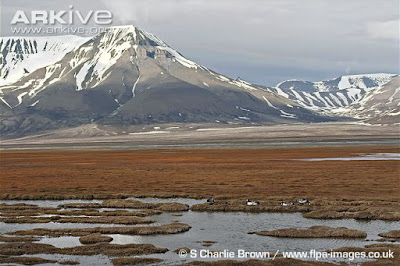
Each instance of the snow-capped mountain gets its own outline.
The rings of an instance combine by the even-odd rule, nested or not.
[[[76,36],[49,36],[45,38],[41,37],[4,37],[0,38],[0,86],[13,83],[17,81],[21,78],[29,74],[42,67],[53,64],[61,59],[69,52],[76,47],[82,44],[88,40],[88,38]]]
[[[390,81],[395,75],[391,74],[380,73],[378,74],[352,75],[344,76],[334,79],[325,81],[313,82],[298,80],[290,80],[282,82],[272,88],[268,88],[269,90],[287,98],[295,101],[304,107],[318,111],[330,111],[338,108],[345,107],[360,100],[367,92]]]
[[[176,122],[199,122],[244,123],[261,122],[278,123],[325,121],[331,119],[319,115],[286,98],[239,79],[232,79],[214,72],[187,59],[155,36],[134,26],[112,27],[104,32],[79,44],[74,39],[68,40],[61,46],[71,48],[60,50],[59,61],[48,63],[43,63],[41,67],[24,75],[15,82],[0,86],[0,108],[2,115],[0,119],[0,131],[7,134],[32,132],[40,130],[92,123],[115,124],[130,124]],[[44,39],[37,42],[44,43]]]
[[[400,124],[400,76],[396,76],[387,83],[368,91],[359,101],[346,107],[335,110],[332,112],[361,119],[368,123],[383,124]]]

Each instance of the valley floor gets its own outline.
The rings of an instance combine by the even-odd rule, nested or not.
[[[205,259],[200,262],[182,259],[175,252],[185,249],[201,250],[211,245],[213,250],[236,249],[245,245],[249,251],[256,251],[261,247],[271,250],[290,250],[395,251],[395,259],[376,261],[356,262],[365,265],[398,265],[399,245],[389,243],[399,241],[400,151],[398,126],[370,126],[359,124],[324,123],[320,124],[241,127],[237,126],[193,125],[173,125],[120,128],[91,125],[45,133],[40,135],[2,141],[0,153],[0,209],[2,229],[0,237],[0,263],[76,263],[89,264],[94,262],[111,265],[166,262],[177,265],[233,265],[232,261],[214,261]],[[279,258],[275,260],[235,261],[236,265],[327,265],[328,261],[302,261]],[[80,241],[81,236],[91,239],[105,239],[115,242],[83,245]],[[311,204],[280,205],[281,201],[293,202],[304,197],[310,200]],[[319,239],[319,230],[330,231],[329,239]],[[256,206],[247,206],[246,198],[261,202]],[[309,239],[299,241],[294,234],[307,234]],[[344,230],[353,238],[338,240]],[[213,205],[205,203],[207,197],[215,197],[216,201]],[[58,241],[69,243],[68,247],[58,245]],[[15,256],[29,253],[31,257]]]
[[[212,124],[162,124],[148,125],[116,126],[93,124],[82,125],[78,127],[55,130],[22,137],[6,138],[0,139],[0,150],[28,149],[52,149],[56,150],[77,149],[104,149],[117,150],[124,149],[128,150],[170,148],[222,148],[226,147],[239,148],[284,147],[310,147],[343,145],[388,144],[400,145],[399,134],[399,125],[370,125],[357,122],[331,122],[327,123],[299,124],[270,125],[246,124],[229,125],[216,123]]]
[[[400,153],[399,145],[364,145],[348,146],[300,147],[275,147],[261,148],[189,149],[101,150],[1,150],[1,194],[41,196],[42,195],[75,195],[79,196],[96,195],[115,195],[119,193],[133,195],[179,196],[201,198],[212,196],[222,198],[254,198],[261,199],[273,196],[300,197],[334,197],[357,198],[398,199],[400,188],[399,178],[400,174],[400,160],[300,161],[296,159],[347,157],[378,153]]]

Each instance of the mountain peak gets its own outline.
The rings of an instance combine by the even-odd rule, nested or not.
[[[117,25],[119,26],[115,26],[109,27],[109,29],[114,30],[118,30],[120,29],[133,31],[137,28],[136,27],[132,25]]]
[[[370,73],[368,74],[364,74],[344,75],[341,77],[358,78],[366,77],[371,78],[381,78],[392,77],[396,75],[397,74],[385,73]]]
[[[17,82],[0,87],[0,106],[3,116],[0,120],[0,132],[19,133],[34,132],[47,129],[74,126],[88,123],[117,124],[123,125],[183,122],[212,122],[232,124],[243,124],[264,122],[273,123],[283,123],[319,121],[331,120],[303,108],[289,100],[262,89],[240,79],[235,80],[212,71],[186,58],[154,35],[132,25],[112,27],[78,45],[74,45],[72,50],[60,54],[61,59],[35,70],[27,68],[28,72]],[[41,37],[40,41],[46,43],[46,37]],[[24,57],[23,62],[31,63]],[[42,48],[39,54],[43,55]]]

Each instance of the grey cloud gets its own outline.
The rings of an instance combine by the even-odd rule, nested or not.
[[[75,6],[84,9],[105,7],[113,11],[115,24],[133,24],[155,34],[185,56],[201,64],[233,77],[239,76],[252,82],[273,85],[285,78],[296,78],[314,80],[329,78],[348,73],[352,74],[363,73],[382,72],[399,73],[399,44],[398,35],[390,38],[394,31],[386,30],[380,23],[399,20],[399,0],[338,0],[334,1],[328,0],[252,0],[246,1],[234,0],[103,0],[101,1],[75,1]],[[47,2],[63,6],[68,1],[40,1],[30,2],[18,0],[20,4],[26,8],[33,8],[38,3]],[[6,5],[15,2],[10,0],[6,0]]]
[[[371,22],[367,25],[368,27],[368,32],[372,38],[381,39],[391,39],[398,40],[399,38],[399,28],[400,20],[396,19],[398,20],[380,21]]]

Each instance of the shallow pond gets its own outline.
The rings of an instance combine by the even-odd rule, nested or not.
[[[58,223],[54,222],[46,223],[23,223],[19,224],[15,223],[8,223],[0,222],[0,234],[2,235],[11,232],[23,230],[28,230],[38,228],[50,229],[71,228],[83,228],[106,227],[111,227],[116,226],[120,227],[127,226],[127,225],[121,224],[115,225],[115,224],[83,223]],[[128,225],[130,226],[142,226],[139,224],[137,225]]]
[[[128,198],[128,200],[137,200],[146,203],[168,203],[173,202],[185,204],[188,204],[189,206],[197,204],[201,204],[206,202],[206,199],[200,199],[180,198],[157,198],[147,197],[145,198]]]
[[[316,140],[310,141],[283,141],[251,142],[242,142],[238,143],[234,142],[228,142],[224,143],[219,142],[199,143],[177,144],[140,144],[127,142],[122,145],[117,142],[105,142],[88,144],[84,143],[80,144],[72,144],[64,145],[61,143],[50,144],[42,143],[32,144],[0,145],[0,150],[19,150],[23,149],[38,150],[36,149],[45,150],[57,150],[61,149],[66,150],[97,149],[128,150],[157,149],[180,148],[252,148],[275,147],[283,146],[294,147],[326,146],[347,145],[358,145],[356,144],[366,145],[370,144],[385,145],[399,144],[398,139],[367,139],[365,140],[347,140],[325,141],[320,141]]]
[[[23,203],[27,204],[36,205],[40,207],[47,207],[56,208],[60,205],[72,203],[100,203],[103,201],[101,200],[0,200],[0,204],[19,204]]]
[[[171,250],[182,247],[188,247],[194,249],[206,249],[206,247],[202,246],[202,241],[213,241],[217,242],[207,249],[214,250],[223,250],[228,249],[235,252],[239,249],[243,249],[247,251],[274,251],[278,249],[281,251],[308,251],[312,249],[321,250],[326,250],[346,246],[357,246],[361,247],[374,242],[366,241],[379,239],[378,234],[379,233],[400,228],[400,222],[390,222],[376,221],[362,222],[351,219],[345,220],[322,220],[306,219],[299,213],[290,214],[286,213],[264,213],[256,214],[239,212],[235,213],[211,213],[193,212],[189,211],[178,217],[165,213],[158,216],[157,221],[161,223],[169,223],[176,220],[193,226],[189,231],[183,234],[155,236],[114,236],[113,243],[123,244],[130,243],[150,243],[160,247],[166,247]],[[264,236],[260,236],[253,234],[246,234],[250,231],[271,230],[290,227],[299,228],[307,228],[316,225],[321,225],[335,227],[339,227],[344,226],[353,229],[365,230],[369,236],[364,240],[338,239],[309,239],[277,238]],[[159,257],[165,259],[179,262],[180,260],[177,254],[170,252]]]
[[[356,246],[361,247],[365,245],[374,243],[379,238],[377,233],[400,229],[400,222],[370,221],[358,221],[353,219],[331,220],[319,220],[302,218],[301,213],[271,213],[217,212],[179,212],[183,216],[176,216],[171,213],[164,213],[148,217],[157,221],[153,225],[167,224],[176,221],[188,224],[192,227],[188,232],[170,235],[131,236],[127,235],[108,235],[114,238],[112,244],[149,243],[159,247],[164,247],[171,250],[165,254],[153,254],[145,257],[160,258],[171,264],[183,262],[173,251],[178,248],[185,247],[198,250],[205,249],[222,251],[227,250],[236,252],[239,248],[248,251],[266,251],[273,252],[277,250],[284,251],[307,251],[314,249],[321,251],[347,246]],[[277,238],[247,233],[251,231],[271,230],[291,227],[296,228],[306,228],[317,225],[336,227],[346,227],[366,231],[368,235],[366,239],[311,239]],[[12,231],[39,228],[75,228],[115,226],[111,224],[59,224],[55,223],[41,224],[8,224],[0,223],[0,234]],[[57,247],[71,247],[81,245],[78,237],[71,237],[49,238],[41,238],[40,243],[52,244]],[[146,202],[178,202],[192,205],[202,203],[206,200],[180,199],[164,199],[144,198],[139,200]],[[95,256],[93,260],[101,259],[101,264],[110,264],[109,260]],[[203,247],[203,241],[216,241],[209,247]],[[86,258],[86,263],[94,263],[90,258]],[[46,255],[46,258],[54,258],[54,255]],[[61,204],[58,200],[53,206]],[[20,203],[28,201],[17,201]]]
[[[52,245],[58,248],[68,248],[72,247],[81,246],[82,245],[79,240],[79,237],[69,236],[65,236],[61,237],[51,237],[53,238],[47,237],[43,237],[36,243],[48,244]]]
[[[400,153],[377,153],[373,154],[369,154],[351,157],[346,157],[326,158],[315,158],[299,159],[295,159],[298,161],[355,161],[353,160],[361,161],[365,161],[386,160],[400,160]]]

